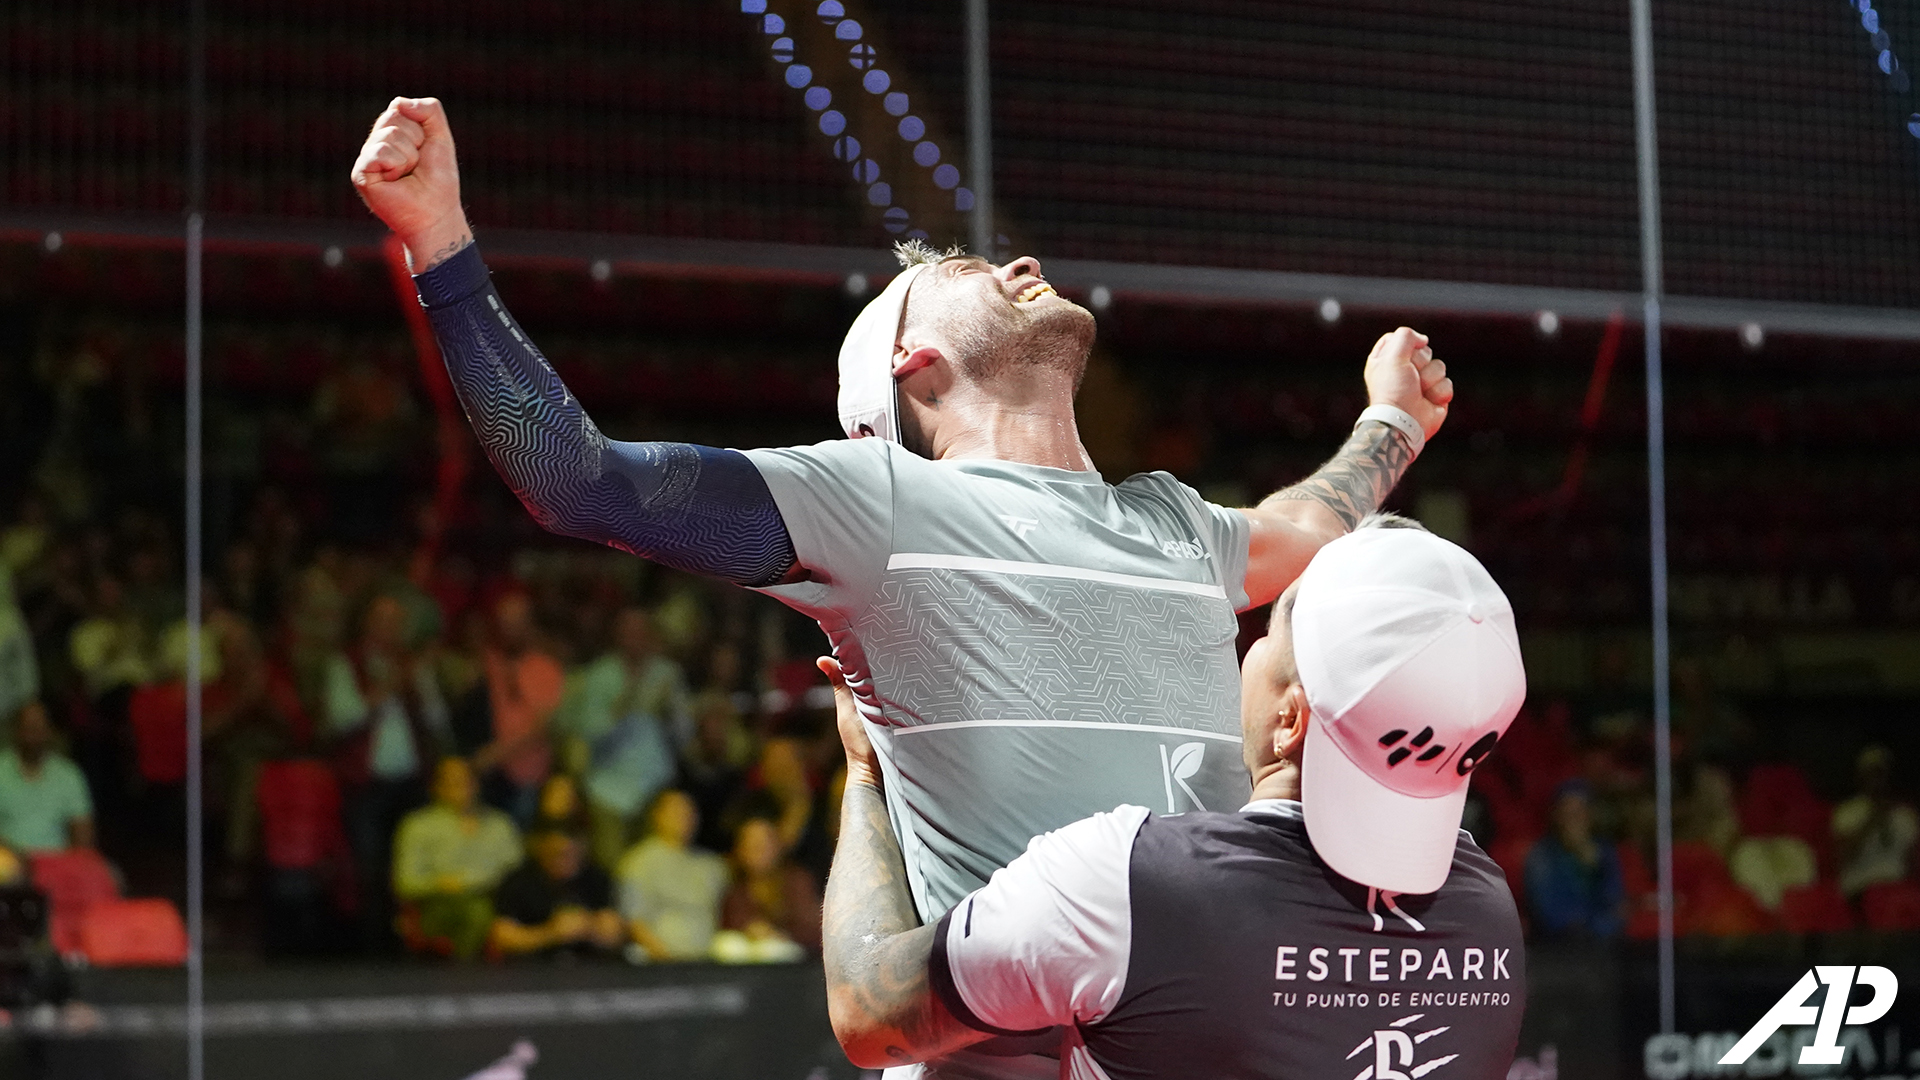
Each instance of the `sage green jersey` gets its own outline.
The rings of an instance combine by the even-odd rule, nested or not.
[[[1025,850],[1032,837],[1126,802],[1168,812],[1238,809],[1250,794],[1240,752],[1236,609],[1243,607],[1249,526],[1243,514],[1211,504],[1167,473],[1144,473],[1110,485],[1100,475],[993,460],[930,461],[883,439],[860,439],[746,453],[765,478],[811,580],[762,590],[818,620],[846,671],[883,766],[887,795],[921,917],[930,923]]]

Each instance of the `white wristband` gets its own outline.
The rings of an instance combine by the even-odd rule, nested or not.
[[[1423,450],[1426,439],[1424,429],[1416,419],[1406,411],[1392,405],[1374,404],[1363,410],[1354,426],[1369,420],[1381,422],[1399,431],[1406,439],[1415,457]]]

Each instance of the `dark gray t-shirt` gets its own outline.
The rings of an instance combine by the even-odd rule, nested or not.
[[[932,921],[1024,850],[1030,838],[1123,802],[1170,811],[1241,806],[1250,790],[1241,760],[1235,611],[1243,606],[1249,527],[1244,514],[1208,503],[1167,473],[1139,474],[1113,486],[1098,475],[994,460],[930,461],[883,439],[860,439],[746,453],[767,481],[810,580],[763,590],[818,620],[846,671],[883,766],[889,804],[921,918]]]
[[[1313,853],[1296,802],[1262,801],[1235,814],[1199,813],[1154,819],[1143,807],[1122,807],[1036,839],[1024,854],[944,918],[937,931],[932,981],[953,1015],[977,1029],[1005,1034],[1062,1026],[1063,1076],[1076,1080],[1146,1080],[1173,1076],[1249,1080],[1308,1077],[1365,1080],[1500,1080],[1511,1062],[1526,998],[1524,951],[1517,909],[1500,870],[1462,831],[1449,878],[1438,892],[1422,896],[1383,894],[1339,877]]]

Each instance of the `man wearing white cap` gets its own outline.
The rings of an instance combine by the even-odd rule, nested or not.
[[[1242,718],[1245,762],[1254,779],[1253,800],[1237,812],[1154,817],[1146,807],[1123,806],[1034,839],[1027,851],[932,925],[919,927],[905,890],[880,767],[846,690],[837,685],[850,770],[840,840],[826,898],[825,957],[835,1032],[857,1065],[880,1066],[934,1058],[996,1035],[1055,1029],[1068,1079],[1175,1077],[1496,1080],[1507,1075],[1526,998],[1519,914],[1500,870],[1458,825],[1471,773],[1499,741],[1525,694],[1511,607],[1484,569],[1465,551],[1420,529],[1364,528],[1323,548],[1276,608],[1271,632],[1244,659]]]
[[[857,319],[840,352],[842,442],[741,452],[674,443],[616,443],[601,435],[494,293],[461,208],[452,137],[438,100],[398,98],[379,119],[352,172],[362,197],[405,243],[455,386],[488,456],[545,527],[763,590],[818,620],[845,669],[884,766],[914,895],[924,919],[934,918],[1020,852],[1030,837],[1120,802],[1152,800],[1166,810],[1240,805],[1248,790],[1236,757],[1235,611],[1272,601],[1322,546],[1377,507],[1445,417],[1453,385],[1421,336],[1404,328],[1379,340],[1364,372],[1371,402],[1340,452],[1314,475],[1246,510],[1213,506],[1167,473],[1141,474],[1111,485],[1094,468],[1079,440],[1072,402],[1095,332],[1091,314],[1055,294],[1031,258],[1001,265],[920,251]]]

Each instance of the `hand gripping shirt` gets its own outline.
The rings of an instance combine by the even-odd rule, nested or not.
[[[928,460],[883,439],[861,439],[745,452],[767,481],[810,580],[763,589],[820,622],[849,678],[883,768],[889,806],[921,919],[931,922],[1022,852],[1031,838],[1125,801],[1169,811],[1238,808],[1250,791],[1240,754],[1236,608],[1243,607],[1249,524],[1240,512],[1210,504],[1166,473],[1138,474],[1115,486],[1098,475],[994,460]]]
[[[1152,817],[1145,808],[1124,806],[1035,839],[1028,851],[943,918],[936,931],[929,981],[954,1017],[977,1030],[1000,1033],[1066,1026],[1059,1076],[1071,1080],[1159,1080],[1173,1076],[1217,1080],[1503,1080],[1511,1063],[1526,999],[1525,955],[1517,909],[1500,870],[1462,831],[1449,876],[1438,892],[1419,896],[1380,893],[1340,877],[1314,854],[1296,801],[1266,800],[1234,812]]]

